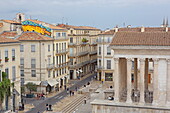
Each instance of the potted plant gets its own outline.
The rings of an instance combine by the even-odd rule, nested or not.
[[[88,42],[89,41],[85,38],[83,38],[82,41],[84,43]]]
[[[7,57],[5,57],[5,62],[8,62],[9,58]]]
[[[12,61],[16,60],[15,59],[15,56],[12,56]]]

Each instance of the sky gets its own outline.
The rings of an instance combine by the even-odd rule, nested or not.
[[[120,27],[124,27],[128,25],[130,25],[133,27],[142,27],[140,26],[151,27],[159,27],[162,23],[163,19],[169,17],[169,21],[170,19],[170,0],[0,0],[1,7],[0,8],[0,19],[10,19],[10,20],[15,18],[16,13],[20,12],[25,14],[27,19],[31,18],[32,19],[36,19],[50,23],[54,24],[63,23],[67,23],[70,25],[75,25],[82,26],[80,25],[91,26],[96,27],[104,30],[105,29],[110,28],[110,29],[118,25]]]

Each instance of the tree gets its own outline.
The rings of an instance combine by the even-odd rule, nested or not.
[[[0,106],[2,110],[2,104],[3,102],[5,97],[9,98],[8,97],[11,95],[10,87],[14,85],[14,83],[13,85],[7,77],[7,74],[4,72],[2,72],[2,81],[0,83]]]
[[[30,95],[32,91],[37,91],[37,87],[36,84],[32,83],[33,82],[28,82],[26,85],[27,89],[30,91]]]

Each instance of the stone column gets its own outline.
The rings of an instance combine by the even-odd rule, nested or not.
[[[129,58],[127,60],[127,98],[126,102],[128,103],[132,103],[131,96],[132,87],[130,86],[132,86],[131,79],[132,79],[131,76],[132,60]]]
[[[115,64],[115,68],[114,81],[114,100],[115,102],[119,102],[119,93],[120,95],[119,91],[120,93],[119,88],[119,58],[114,58]]]
[[[167,100],[166,98],[167,101],[166,103],[169,107],[170,105],[170,59],[167,59]]]
[[[158,59],[153,59],[154,64],[154,68],[153,81],[153,105],[157,105],[158,103]]]
[[[134,58],[134,87],[136,90],[138,86],[137,85],[138,82],[136,81],[138,81],[137,76],[138,71],[137,64],[138,66],[137,62],[137,58]]]
[[[148,71],[149,63],[147,62],[149,62],[148,58],[146,58],[145,63],[145,78],[144,76],[145,80],[145,90],[148,89]]]
[[[144,79],[144,71],[145,63],[145,59],[140,59],[140,104],[144,104],[145,100],[144,99],[144,92],[145,88]]]

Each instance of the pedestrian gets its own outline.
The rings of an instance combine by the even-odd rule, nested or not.
[[[86,104],[86,97],[84,97],[84,104]]]
[[[70,89],[70,97],[72,93],[72,92]]]
[[[66,85],[64,85],[65,91],[66,89]]]
[[[46,104],[46,111],[48,111],[48,104]]]
[[[102,84],[103,84],[104,80],[103,78],[102,80]]]
[[[36,113],[41,113],[39,111]]]
[[[77,91],[78,89],[76,85],[75,89],[77,93]]]
[[[52,106],[53,105],[49,104],[49,111],[52,111]]]
[[[69,92],[69,88],[66,89],[68,95]]]
[[[74,91],[72,91],[72,95],[74,96]]]

